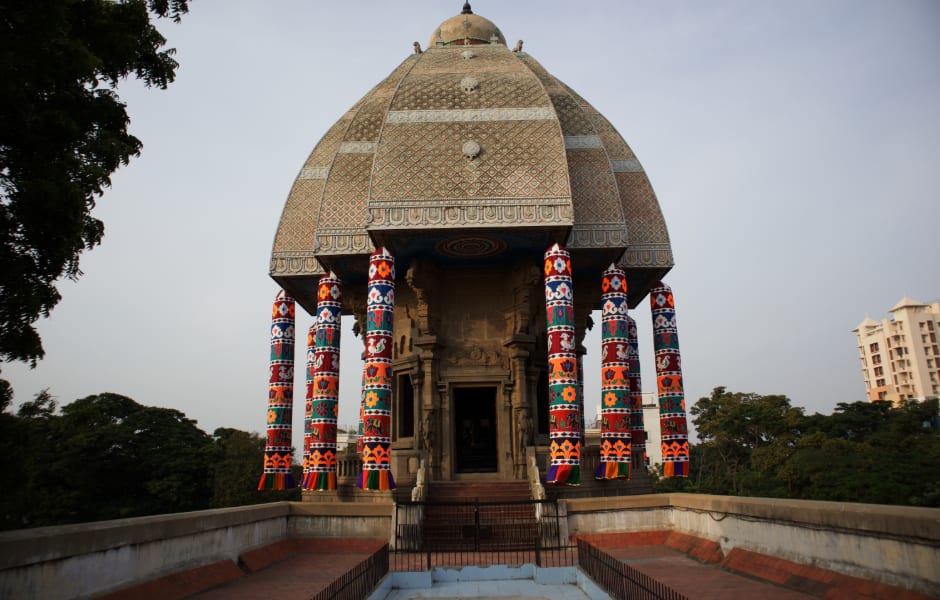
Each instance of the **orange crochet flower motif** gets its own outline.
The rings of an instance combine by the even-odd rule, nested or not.
[[[372,408],[376,406],[379,401],[379,397],[374,391],[370,391],[365,397],[364,402],[367,407]]]
[[[383,279],[388,277],[391,272],[391,268],[388,262],[383,261],[378,263],[377,267],[377,271],[378,275],[382,277]]]
[[[572,403],[576,400],[577,394],[576,388],[572,386],[568,386],[563,389],[562,394],[563,399],[568,402]]]
[[[618,399],[615,393],[611,392],[607,392],[604,397],[604,402],[605,406],[610,407],[614,407],[617,403]]]
[[[277,416],[278,418],[277,412],[272,410],[269,410],[267,414],[267,419],[268,423],[273,423],[277,421]]]

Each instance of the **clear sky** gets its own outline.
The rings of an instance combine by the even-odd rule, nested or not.
[[[642,1],[473,1],[473,11],[497,23],[512,46],[521,37],[526,51],[595,106],[616,126],[642,162],[656,191],[671,234],[676,266],[664,280],[674,288],[688,406],[720,385],[736,391],[785,394],[809,412],[829,413],[836,404],[866,398],[852,329],[868,315],[879,320],[904,294],[927,303],[940,297],[940,3],[934,0]],[[408,56],[416,39],[425,46],[439,23],[459,12],[463,1],[351,2],[196,0],[181,24],[159,24],[180,63],[177,80],[166,92],[127,83],[118,88],[132,118],[131,131],[144,141],[143,155],[118,172],[94,212],[106,224],[105,242],[82,258],[83,278],[60,285],[64,300],[39,327],[48,356],[33,370],[18,364],[3,365],[2,376],[12,382],[18,404],[45,387],[64,404],[93,393],[116,392],[144,404],[178,408],[209,432],[220,426],[264,432],[270,307],[278,287],[267,275],[272,238],[290,187],[313,145],[348,108]],[[354,424],[357,412],[361,344],[348,330],[344,330],[340,424]],[[645,390],[654,391],[649,309],[637,308]],[[598,401],[599,343],[589,337],[586,403],[591,414]],[[295,446],[301,445],[303,409],[295,408]],[[305,332],[312,319],[301,311],[297,330]]]

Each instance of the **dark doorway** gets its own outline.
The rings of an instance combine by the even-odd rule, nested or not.
[[[496,387],[491,387],[454,388],[454,409],[456,472],[461,473],[497,472]]]

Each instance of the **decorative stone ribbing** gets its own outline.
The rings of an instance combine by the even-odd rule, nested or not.
[[[627,283],[624,270],[612,263],[602,275],[602,327],[601,382],[601,427],[600,460],[594,476],[598,479],[630,478],[631,460],[631,417],[633,402],[629,376],[632,365],[636,360],[636,347],[630,344],[628,338],[628,315]]]
[[[687,477],[689,472],[689,448],[680,355],[676,321],[674,297],[671,288],[659,281],[650,293],[653,327],[662,442],[663,472],[664,477]]]
[[[550,463],[546,476],[546,484],[580,485],[581,422],[575,328],[574,323],[572,272],[569,252],[556,243],[544,255],[544,277],[546,308],[549,370],[548,376],[550,432]]]
[[[258,485],[259,490],[271,489],[280,490],[294,488],[295,484],[291,470],[292,462],[292,419],[294,363],[295,313],[295,301],[286,291],[282,290],[277,294],[272,310],[272,317],[269,374],[269,395],[267,409],[267,439],[264,454],[264,470]]]
[[[310,437],[305,437],[305,448],[309,470],[305,468],[304,489],[327,491],[336,489],[336,443],[340,364],[341,305],[341,280],[331,272],[321,278],[318,285],[318,301],[311,383],[308,392],[308,401],[311,405],[309,424],[306,429]]]
[[[390,469],[390,432],[392,397],[392,368],[393,316],[395,297],[395,259],[384,247],[380,247],[370,257],[368,284],[366,330],[365,340],[366,346],[363,379],[361,443],[362,469],[357,484],[362,490],[389,490],[396,487]]]

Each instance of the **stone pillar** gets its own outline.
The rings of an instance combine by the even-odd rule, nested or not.
[[[636,467],[645,469],[648,465],[648,459],[646,449],[646,437],[643,406],[641,369],[638,348],[638,336],[635,320],[628,316],[626,317],[628,353],[634,357],[630,362],[627,374],[627,381],[630,397],[629,403],[631,412],[632,463]]]
[[[573,295],[570,256],[567,250],[555,243],[545,254],[544,260],[549,376],[550,448],[550,464],[546,476],[546,484],[580,485],[580,454],[581,448],[578,382],[578,363],[574,322]]]
[[[629,478],[631,461],[631,412],[633,399],[630,387],[629,374],[632,366],[631,361],[636,361],[636,347],[628,342],[628,315],[627,284],[624,270],[612,263],[604,273],[602,279],[601,413],[602,418],[599,466],[594,476],[598,479]]]
[[[670,287],[660,282],[653,289],[650,294],[654,339],[660,419],[662,438],[663,471],[664,477],[687,477],[689,473],[689,448],[680,355],[676,321],[674,297]]]
[[[534,415],[536,401],[535,380],[531,363],[536,341],[533,331],[536,309],[540,307],[538,301],[542,278],[538,268],[527,261],[520,260],[513,264],[511,271],[512,305],[505,314],[506,330],[503,346],[509,361],[511,386],[511,459],[513,478],[526,479],[526,465],[527,448],[534,443],[535,426]]]
[[[534,423],[531,409],[534,399],[530,399],[530,385],[527,366],[534,340],[532,336],[517,334],[504,341],[510,359],[511,383],[512,443],[511,457],[513,468],[513,478],[521,479],[526,477],[526,449],[533,443]]]
[[[437,390],[440,347],[438,343],[437,333],[439,328],[439,311],[435,301],[441,276],[439,269],[432,263],[419,257],[413,260],[405,276],[407,282],[414,292],[417,301],[415,325],[417,335],[414,342],[419,358],[418,373],[413,379],[420,410],[421,433],[420,446],[425,452],[427,477],[430,481],[441,480],[442,476],[441,464],[447,436],[441,427],[441,396]]]
[[[341,282],[335,274],[331,272],[321,278],[318,285],[318,299],[315,334],[313,341],[312,381],[308,389],[309,417],[305,414],[305,447],[306,459],[303,489],[326,491],[336,490],[336,438],[339,390],[341,315]]]
[[[392,370],[395,277],[394,258],[384,247],[380,247],[370,256],[369,279],[369,288],[367,296],[366,347],[363,375],[362,407],[362,460],[363,466],[357,486],[365,490],[394,490],[395,484],[391,472],[390,450],[391,446]]]
[[[291,470],[292,462],[292,419],[294,364],[295,314],[295,301],[286,291],[282,290],[277,294],[272,311],[269,380],[269,395],[267,407],[267,438],[264,456],[264,470],[258,485],[258,490],[273,489],[280,490],[294,488],[295,484]]]
[[[453,415],[450,409],[449,388],[445,381],[439,380],[435,381],[437,401],[439,406],[437,423],[450,424],[450,426],[441,429],[440,452],[435,455],[441,459],[438,463],[440,479],[449,481],[453,475],[453,459],[444,460],[445,455],[451,456],[456,449],[456,443],[454,439]]]
[[[305,391],[304,420],[302,473],[301,488],[307,490],[312,471],[310,456],[311,445],[313,441],[313,430],[312,423],[314,388],[314,376],[316,357],[316,337],[317,323],[316,318],[307,331],[307,347],[305,371]]]

